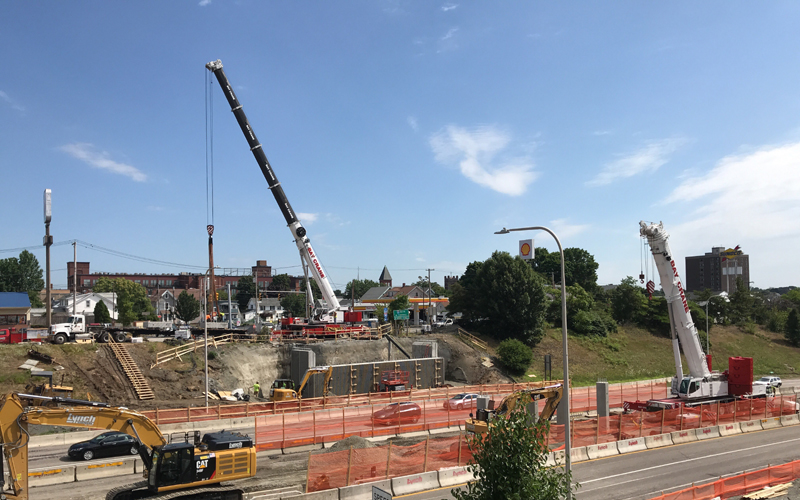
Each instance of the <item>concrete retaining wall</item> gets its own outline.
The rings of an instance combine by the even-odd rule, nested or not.
[[[616,442],[610,442],[597,445],[591,445],[586,447],[587,453],[590,459],[594,460],[594,459],[617,455],[619,454]]]
[[[375,486],[386,492],[392,492],[390,479],[345,487],[338,488],[338,500],[372,500],[372,487]]]
[[[783,426],[787,426],[796,425],[800,424],[800,419],[797,414],[793,414],[795,415],[789,415],[780,417],[781,423]]]
[[[395,495],[403,495],[411,493],[415,493],[439,487],[438,478],[438,473],[434,471],[396,478],[391,479],[392,489]]]
[[[477,480],[467,467],[454,467],[438,470],[438,479],[441,487],[449,487]]]
[[[48,468],[29,470],[28,475],[29,487],[45,486],[50,485],[73,482],[75,481],[75,465],[68,466],[53,468]]]
[[[694,429],[690,430],[686,430],[671,432],[671,437],[673,444],[680,444],[697,441],[697,437],[696,433]]]
[[[739,425],[742,433],[757,431],[763,429],[760,420],[753,420],[751,421],[741,422]]]
[[[761,419],[760,421],[763,429],[769,429],[781,427],[780,417],[774,417],[772,418]]]
[[[653,449],[671,445],[673,444],[671,434],[667,433],[668,434],[662,434],[651,436],[645,437],[645,444],[648,449]]]
[[[731,423],[729,424],[722,424],[718,426],[720,436],[728,436],[743,433],[739,423]]]
[[[92,463],[75,466],[75,480],[79,481],[99,478],[116,476],[135,473],[135,459],[124,459],[116,461],[101,463]]]
[[[647,450],[645,439],[643,436],[638,438],[630,439],[619,441],[617,443],[617,447],[620,454],[625,453]]]
[[[719,428],[718,426],[712,426],[714,427],[709,427],[697,429],[695,431],[698,440],[701,440],[720,437]]]

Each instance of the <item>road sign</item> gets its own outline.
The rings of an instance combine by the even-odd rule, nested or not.
[[[393,317],[395,321],[402,320],[408,320],[409,318],[409,311],[407,310],[394,310],[393,313]]]
[[[381,489],[373,485],[372,490],[372,500],[392,500],[393,496],[389,493],[388,493]]]

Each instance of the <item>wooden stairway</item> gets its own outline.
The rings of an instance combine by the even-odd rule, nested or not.
[[[155,395],[135,362],[130,355],[124,344],[117,343],[111,340],[108,344],[134,388],[140,400],[150,400],[155,399]]]

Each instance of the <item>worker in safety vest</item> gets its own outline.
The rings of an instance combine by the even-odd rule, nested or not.
[[[253,390],[254,396],[261,397],[260,386],[258,382],[255,382],[253,386]]]

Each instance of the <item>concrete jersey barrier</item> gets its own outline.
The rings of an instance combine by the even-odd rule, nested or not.
[[[673,444],[680,444],[697,441],[698,440],[695,429],[691,429],[689,430],[685,430],[672,432],[671,436]]]
[[[391,479],[392,488],[394,495],[403,495],[411,493],[415,493],[427,490],[434,489],[439,487],[438,478],[438,473],[435,471],[394,478]]]
[[[749,432],[758,431],[763,429],[760,420],[753,420],[751,421],[747,421],[739,423],[740,429],[741,427],[741,432],[745,433]]]
[[[769,418],[761,419],[760,421],[763,429],[769,429],[781,427],[780,417]]]
[[[332,489],[309,493],[285,496],[280,497],[281,500],[339,500],[339,489]],[[246,494],[244,499],[253,498],[259,499],[259,494]]]
[[[638,438],[630,439],[619,441],[617,443],[617,447],[620,454],[646,450],[647,449],[645,439],[643,436]]]
[[[84,480],[116,476],[135,473],[135,465],[136,459],[121,459],[113,462],[97,463],[89,463],[75,466],[75,480],[80,481]]]
[[[718,426],[720,436],[728,436],[742,433],[741,427],[739,423],[731,423],[727,424],[722,424]]]
[[[372,500],[372,487],[375,486],[386,492],[391,492],[391,479],[387,479],[382,481],[372,482],[344,487],[338,488],[338,497],[332,497],[340,500]]]
[[[590,459],[594,460],[594,459],[618,455],[619,453],[616,442],[611,442],[595,445],[591,445],[586,447],[587,453]]]
[[[665,434],[661,434],[652,436],[648,436],[644,438],[647,449],[653,449],[673,445],[672,437],[670,433]]]
[[[438,479],[441,487],[449,487],[469,482],[476,480],[476,478],[470,470],[465,466],[463,467],[455,467],[442,469],[438,471]]]
[[[571,448],[570,459],[572,464],[573,463],[590,460],[589,458],[586,447],[580,447],[576,448]]]
[[[800,424],[800,419],[797,414],[792,414],[794,415],[788,415],[780,417],[782,427],[783,426],[787,426],[796,425]]]
[[[700,428],[695,430],[698,440],[703,440],[712,438],[716,438],[720,437],[719,428],[717,425],[712,427]]]
[[[29,487],[33,487],[75,482],[75,465],[63,466],[65,467],[48,468],[29,470],[28,475]]]

